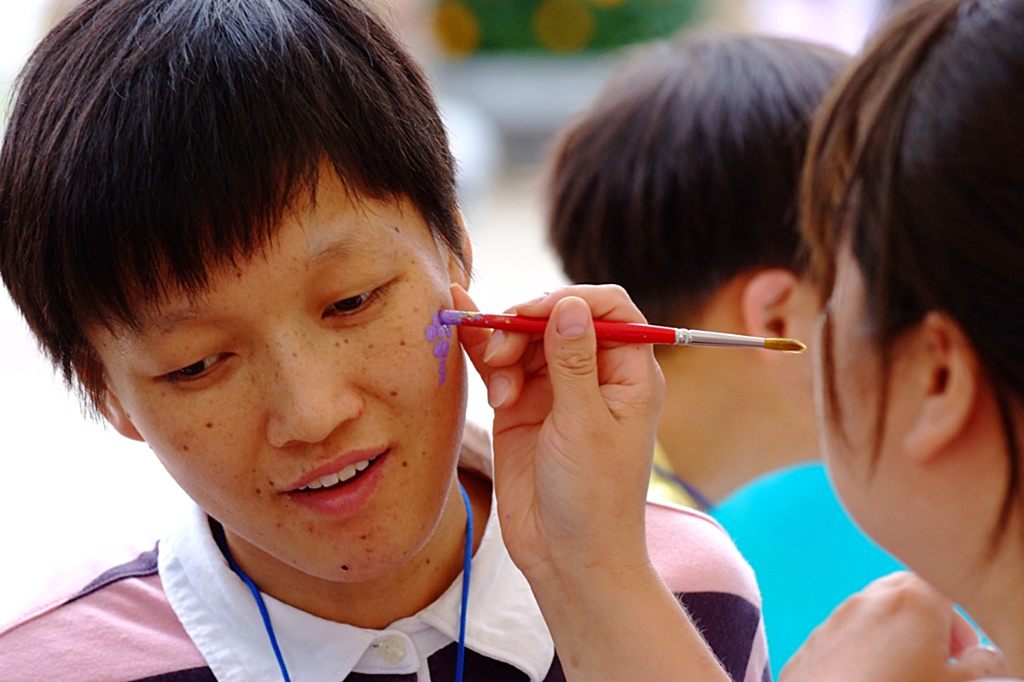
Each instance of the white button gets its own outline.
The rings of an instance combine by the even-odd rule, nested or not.
[[[396,664],[400,662],[404,659],[406,652],[406,648],[402,639],[396,636],[388,636],[376,644],[377,654],[382,661],[391,664]]]

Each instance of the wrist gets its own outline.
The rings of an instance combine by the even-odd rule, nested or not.
[[[617,567],[597,566],[582,568],[571,573],[577,580],[564,582],[570,574],[560,574],[558,581],[547,584],[531,582],[569,680],[618,679],[642,679],[655,682],[685,679],[695,682],[726,682],[728,677],[682,607],[668,589],[648,560],[629,568],[625,564]],[[666,651],[674,652],[672,656],[665,656]]]
[[[578,596],[582,599],[592,593],[604,593],[623,585],[638,587],[654,581],[661,582],[649,558],[642,521],[638,529],[621,529],[615,533],[602,532],[601,538],[587,540],[579,534],[570,539],[549,543],[555,551],[521,568],[540,599],[547,594],[564,599]],[[608,541],[609,538],[635,538],[632,542]]]

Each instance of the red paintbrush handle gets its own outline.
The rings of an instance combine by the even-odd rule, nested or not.
[[[538,318],[507,314],[490,314],[455,311],[442,311],[441,323],[504,330],[516,332],[542,334],[548,322],[547,318]],[[672,328],[633,323],[594,320],[597,339],[634,343],[674,344],[676,340],[676,330]]]

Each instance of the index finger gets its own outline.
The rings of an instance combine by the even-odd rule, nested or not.
[[[636,323],[645,323],[646,319],[630,298],[627,292],[621,286],[612,284],[601,285],[574,285],[561,288],[537,299],[515,306],[515,312],[523,315],[539,317],[548,317],[557,303],[564,298],[571,296],[581,298],[587,301],[593,318]]]
[[[576,297],[584,299],[590,307],[592,319],[637,323],[646,323],[646,319],[621,286],[615,285],[574,285],[559,289],[537,299],[514,306],[508,312],[526,316],[548,318],[558,303],[568,297]],[[517,362],[522,357],[530,343],[540,339],[528,334],[504,332],[499,332],[500,336],[491,342],[490,355],[486,362],[493,367],[505,367]],[[603,346],[609,343],[599,341],[599,345]]]

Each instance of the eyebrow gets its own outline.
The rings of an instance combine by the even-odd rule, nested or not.
[[[310,249],[314,252],[306,259],[306,267],[310,268],[346,255],[351,251],[350,238],[334,238],[325,246],[319,248],[315,245]]]
[[[168,312],[163,312],[158,309],[156,313],[143,319],[140,329],[143,334],[149,334],[153,332],[168,333],[175,327],[183,323],[195,318],[199,315],[199,309],[193,305],[186,308],[175,309]]]
[[[339,258],[348,256],[352,250],[352,243],[357,240],[351,232],[346,232],[341,235],[334,234],[320,241],[325,244],[310,244],[305,264],[306,269],[313,268],[323,263]],[[176,326],[200,316],[200,309],[195,304],[187,307],[177,308],[164,312],[158,305],[155,313],[144,318],[143,323],[140,327],[144,334],[154,330],[165,334]]]

